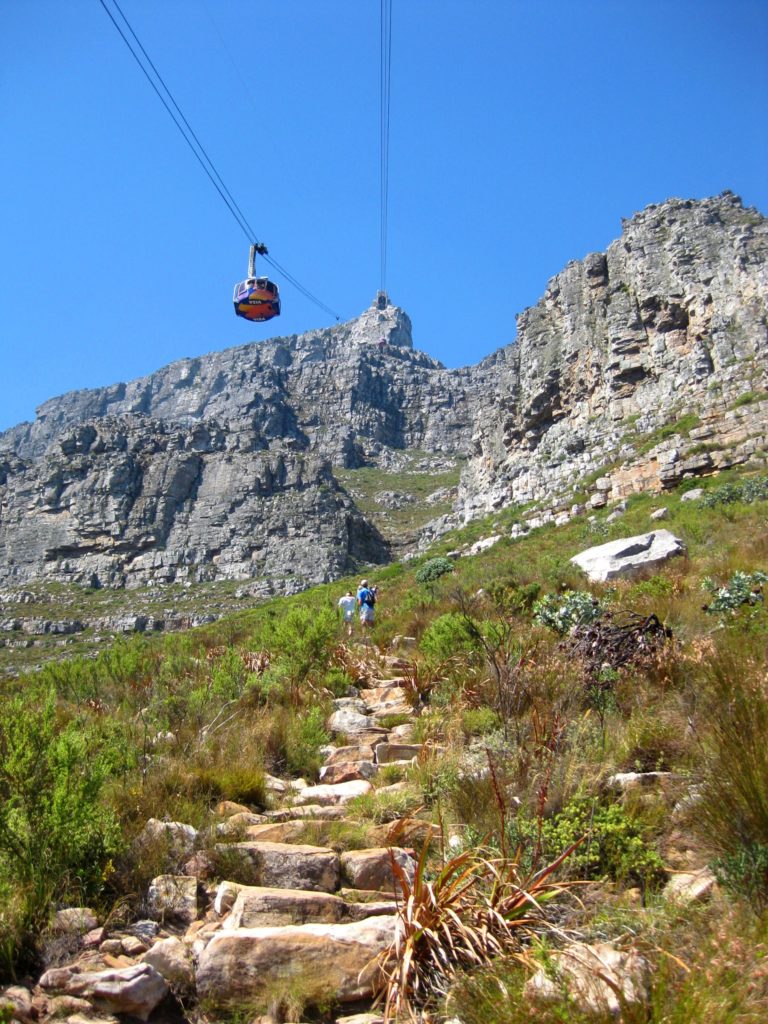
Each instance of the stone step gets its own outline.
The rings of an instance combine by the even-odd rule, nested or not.
[[[416,711],[408,705],[399,703],[389,706],[385,705],[380,707],[372,716],[375,723],[379,723],[395,715],[409,719],[416,717]]]
[[[375,759],[375,763],[379,765],[384,764],[390,764],[394,762],[409,762],[416,758],[418,758],[424,748],[423,744],[407,744],[387,742],[377,744],[374,749]]]
[[[395,904],[391,901],[381,901],[373,903],[351,903],[334,894],[282,888],[249,886],[240,886],[231,909],[223,923],[225,929],[299,925],[311,922],[338,923],[361,920],[366,917],[395,913]]]
[[[343,819],[345,813],[342,805],[334,805],[322,806],[318,803],[279,808],[264,813],[268,821],[279,822],[285,822],[293,820],[336,820]]]
[[[305,827],[305,821],[294,819],[286,821],[273,821],[248,827],[245,832],[245,837],[248,841],[263,842],[290,843],[300,837]]]
[[[356,797],[370,792],[372,788],[371,783],[363,779],[333,784],[310,786],[298,793],[295,798],[296,804],[341,805]]]
[[[352,781],[369,780],[377,774],[378,766],[372,761],[355,761],[351,762],[342,762],[331,765],[326,765],[320,768],[319,777],[321,784],[335,784]]]
[[[401,892],[393,870],[393,858],[406,875],[411,884],[415,874],[416,863],[409,851],[397,847],[379,848],[347,851],[341,855],[341,876],[346,885],[354,889],[371,890],[388,893]]]
[[[309,1003],[323,1002],[331,992],[340,1003],[353,1002],[371,997],[380,978],[379,956],[389,949],[394,940],[397,920],[395,916],[379,915],[365,918],[358,922],[335,924],[310,924],[255,928],[223,929],[214,934],[200,955],[196,974],[198,998],[213,1010],[232,1008],[240,1010],[285,986],[287,978]]]
[[[401,685],[394,681],[392,683],[364,690],[361,696],[361,700],[365,707],[369,707],[383,701],[397,698],[405,700],[407,692]]]
[[[343,708],[333,712],[327,722],[328,729],[333,733],[341,733],[347,735],[358,735],[367,732],[375,727],[371,719],[367,714],[363,714],[358,710]]]
[[[261,841],[246,841],[228,844],[219,844],[214,848],[224,873],[234,880],[250,885],[328,892],[333,892],[339,887],[340,856],[330,849],[302,844],[292,844]]]
[[[329,766],[340,763],[347,763],[357,761],[373,761],[373,747],[365,744],[358,744],[333,748],[333,752],[328,754],[325,759],[325,765]]]

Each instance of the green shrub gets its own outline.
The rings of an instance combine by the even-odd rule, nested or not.
[[[701,498],[699,503],[701,507],[706,509],[738,502],[749,504],[759,500],[768,500],[768,476],[756,476],[747,478],[737,482],[729,482],[721,486],[707,491]]]
[[[314,608],[297,606],[268,622],[259,639],[260,646],[276,654],[287,677],[294,687],[304,682],[313,671],[325,668],[330,652],[337,640],[338,625],[334,612],[329,608]]]
[[[568,863],[586,878],[608,878],[614,881],[637,883],[650,887],[657,887],[665,878],[662,860],[650,844],[646,829],[640,821],[629,813],[621,803],[602,803],[595,798],[581,795],[573,798],[560,813],[542,823],[542,839],[545,858],[552,859],[583,835],[588,837],[571,856]]]
[[[322,677],[320,681],[321,686],[330,691],[334,697],[343,697],[348,694],[350,687],[354,685],[353,679],[344,669],[338,668],[330,668]]]
[[[549,594],[535,604],[533,608],[535,620],[562,635],[568,633],[573,626],[586,624],[599,619],[604,610],[599,603],[590,593],[569,590],[559,595]]]
[[[422,636],[420,646],[422,652],[432,659],[438,661],[443,661],[459,653],[467,653],[478,648],[477,637],[478,627],[464,615],[453,613],[446,613],[433,621]]]
[[[497,711],[489,707],[480,707],[465,710],[461,716],[461,724],[464,735],[468,738],[485,735],[492,732],[500,726],[501,718]]]
[[[31,706],[19,697],[4,701],[0,709],[0,881],[12,884],[20,892],[14,926],[25,939],[26,949],[7,950],[7,945],[0,936],[0,948],[5,948],[6,972],[13,966],[8,961],[31,951],[33,936],[43,929],[52,901],[80,901],[97,896],[110,869],[110,862],[121,847],[120,832],[114,815],[99,801],[103,787],[121,759],[117,747],[110,747],[80,722],[73,721],[63,725],[57,718],[54,694],[51,690],[40,706]]]
[[[427,560],[416,572],[415,577],[416,581],[421,584],[427,584],[435,581],[444,575],[454,570],[454,562],[448,558],[442,557],[438,557]]]
[[[714,597],[704,609],[711,614],[732,612],[744,605],[755,606],[763,601],[762,587],[768,580],[768,574],[761,571],[750,573],[736,571],[725,586],[719,587],[708,577],[702,581],[702,587]]]
[[[313,707],[294,716],[289,723],[286,750],[287,768],[290,773],[299,776],[315,777],[322,762],[319,748],[330,742],[330,736],[325,727],[325,713],[321,707]]]

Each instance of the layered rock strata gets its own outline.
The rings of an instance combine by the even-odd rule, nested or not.
[[[460,486],[459,507],[465,519],[515,502],[546,501],[577,487],[586,476],[608,468],[606,493],[613,498],[638,490],[668,486],[686,476],[754,459],[765,462],[768,370],[768,221],[754,209],[744,209],[739,198],[728,192],[700,202],[676,200],[650,207],[623,223],[623,233],[606,251],[572,263],[551,280],[541,301],[518,317],[518,342],[488,358],[495,368],[494,398],[479,411],[469,461]],[[686,420],[689,424],[644,452],[642,443],[658,426]]]

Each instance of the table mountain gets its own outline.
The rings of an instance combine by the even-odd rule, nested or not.
[[[466,460],[454,512],[425,533],[429,537],[448,526],[518,501],[561,502],[600,471],[602,500],[738,462],[765,462],[768,317],[768,229],[765,218],[730,193],[702,201],[674,200],[648,208],[623,224],[622,236],[605,252],[571,263],[549,283],[542,300],[519,316],[517,340],[474,366],[452,371],[413,347],[409,317],[396,306],[372,307],[349,323],[182,360],[134,382],[66,394],[42,404],[34,421],[0,434],[0,582],[45,579],[135,587],[154,580],[268,577],[288,592],[390,558],[389,541],[340,484],[333,471],[378,467],[384,479],[410,452]]]

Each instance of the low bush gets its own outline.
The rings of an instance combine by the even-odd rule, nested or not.
[[[421,637],[420,647],[423,653],[436,662],[443,662],[460,653],[468,654],[478,649],[478,626],[464,615],[451,612],[440,616],[433,621]]]
[[[736,571],[725,586],[718,587],[711,578],[707,577],[702,581],[703,588],[714,597],[704,609],[711,614],[733,612],[745,605],[754,606],[763,603],[763,595],[762,588],[768,581],[768,574],[761,571],[750,573]]]
[[[13,886],[17,898],[4,910],[3,933],[0,937],[0,972],[12,974],[15,963],[34,955],[36,937],[42,930],[56,901],[80,902],[97,897],[110,870],[111,862],[121,847],[121,834],[114,814],[100,800],[107,780],[120,769],[121,751],[81,722],[73,721],[63,725],[58,719],[54,692],[50,691],[36,709],[19,697],[0,704],[0,887]]]
[[[561,635],[565,635],[574,625],[583,625],[597,620],[603,613],[603,609],[598,601],[589,593],[577,591],[567,591],[559,595],[550,594],[535,603],[533,607],[534,619],[541,624],[550,628]]]

